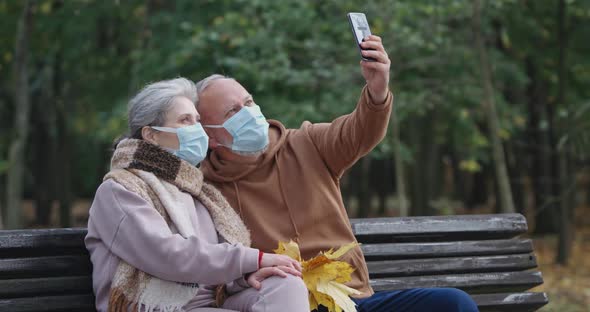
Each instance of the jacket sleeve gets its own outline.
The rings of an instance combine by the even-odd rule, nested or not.
[[[322,123],[312,124],[306,121],[302,127],[309,135],[328,168],[335,177],[339,177],[360,158],[370,152],[384,137],[386,133],[392,108],[393,96],[390,92],[383,103],[373,103],[366,86],[362,90],[360,98],[355,109],[352,113],[342,116],[334,120],[330,123]]]
[[[252,272],[258,269],[258,250],[237,244],[222,243],[218,244],[210,244],[194,236],[185,238],[178,234],[173,234],[163,218],[151,205],[137,194],[126,189],[121,185],[109,179],[99,187],[90,211],[90,218],[94,218],[94,223],[101,238],[109,248],[111,252],[134,267],[149,274],[164,280],[212,285],[231,282],[247,273]]]

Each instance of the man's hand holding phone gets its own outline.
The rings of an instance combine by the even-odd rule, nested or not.
[[[361,65],[362,73],[367,83],[370,95],[374,103],[380,104],[384,103],[389,91],[388,87],[389,79],[390,60],[382,44],[381,38],[372,34],[365,13],[351,12],[347,15],[355,42],[358,46],[361,56]]]
[[[374,103],[380,104],[384,102],[388,94],[389,90],[388,86],[389,82],[389,74],[391,62],[379,36],[369,35],[360,44],[362,57],[375,59],[372,61],[361,60],[360,63],[363,75],[367,83],[370,95]]]

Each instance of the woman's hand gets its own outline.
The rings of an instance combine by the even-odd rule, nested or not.
[[[296,260],[284,255],[272,254],[268,253],[264,253],[260,265],[261,268],[274,267],[280,266],[289,267],[299,272],[303,271],[302,270],[301,264]]]
[[[287,277],[287,273],[296,276],[301,277],[301,272],[291,267],[285,266],[276,266],[274,267],[268,267],[262,268],[254,272],[247,276],[247,281],[250,286],[260,291],[261,286],[261,282],[267,278],[273,276],[279,276],[283,278]]]

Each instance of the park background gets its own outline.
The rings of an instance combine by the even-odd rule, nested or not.
[[[381,36],[391,59],[391,88],[395,95],[395,106],[387,136],[373,152],[359,161],[342,179],[342,193],[351,217],[519,212],[526,216],[545,283],[540,289],[549,293],[551,303],[541,311],[590,311],[590,4],[589,0],[440,0],[308,1],[286,0],[217,1],[33,0],[0,0],[0,229],[85,226],[92,196],[109,166],[112,141],[126,131],[126,104],[129,98],[148,82],[182,76],[196,81],[216,72],[235,77],[251,92],[267,117],[280,120],[289,127],[298,127],[305,119],[314,122],[327,121],[353,110],[364,82],[359,67],[359,57],[345,13],[366,12],[373,33]]]

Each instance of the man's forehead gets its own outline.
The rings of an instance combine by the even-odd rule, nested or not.
[[[206,115],[211,114],[220,114],[227,110],[231,106],[244,100],[244,98],[250,96],[248,92],[236,81],[232,79],[220,79],[212,82],[201,94],[201,100],[198,109],[201,113]]]
[[[210,82],[212,83],[202,92],[205,94],[209,93],[213,96],[223,98],[239,96],[247,92],[244,87],[235,80],[233,79],[226,78],[220,79]]]

